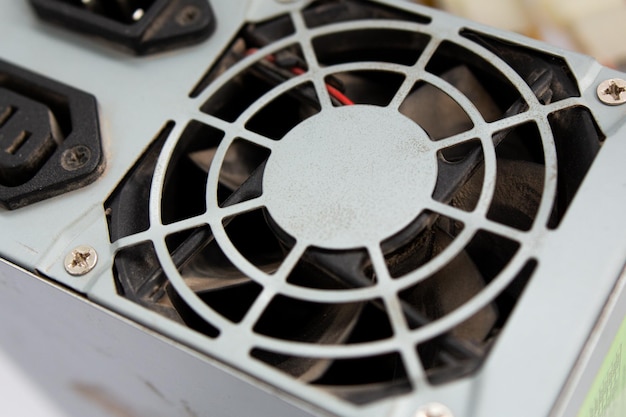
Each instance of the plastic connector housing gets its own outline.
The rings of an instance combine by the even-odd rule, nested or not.
[[[207,0],[124,0],[120,1],[100,0],[92,0],[88,2],[77,0],[30,0],[39,17],[68,29],[96,37],[139,55],[153,53],[201,42],[210,36],[214,29],[215,21],[212,10]]]
[[[96,179],[103,170],[104,164],[96,100],[89,94],[0,60],[0,207],[15,209],[84,186]]]

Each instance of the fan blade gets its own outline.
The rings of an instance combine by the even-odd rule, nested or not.
[[[416,122],[434,139],[441,139],[472,129],[472,122],[457,102],[437,88],[429,84],[425,84],[410,94],[398,110],[402,113]],[[441,78],[449,82],[474,103],[485,119],[489,120],[497,118],[501,113],[498,107],[489,94],[466,66],[458,66],[442,74]]]
[[[449,162],[440,157],[439,172],[440,180],[448,186],[440,188],[438,194],[432,197],[441,201],[448,202],[460,187],[472,176],[474,172],[480,165],[483,157],[480,148],[477,148],[465,155],[463,159],[457,162]],[[552,92],[550,88],[551,75],[547,71],[542,73],[538,73],[533,79],[531,87],[540,100],[549,103]],[[505,113],[503,118],[509,117],[521,113],[526,105],[522,98],[513,103]],[[493,136],[493,146],[497,148],[510,132],[506,130],[498,133]]]
[[[492,201],[493,206],[490,212],[490,217],[496,220],[506,218],[506,223],[511,225],[531,223],[541,200],[543,192],[545,169],[542,165],[526,161],[500,159],[497,163],[497,177],[502,183],[506,183],[508,187],[496,187]],[[473,200],[468,195],[480,195],[483,186],[482,181],[482,175],[473,175],[463,186],[451,201],[453,205],[465,210],[471,209],[464,202]],[[484,168],[480,166],[475,173],[480,174]]]
[[[419,287],[423,292],[420,296],[427,310],[436,310],[437,316],[442,316],[451,312],[467,301],[468,297],[478,293],[485,287],[485,282],[481,274],[467,252],[463,251],[447,265],[424,282],[424,287]],[[488,336],[497,319],[497,310],[493,304],[489,304],[476,313],[472,317],[455,328],[450,332],[454,336],[478,345]],[[434,253],[439,253],[452,242],[452,238],[439,228],[435,234]]]
[[[327,345],[342,345],[349,339],[365,304],[359,303],[339,305],[328,304],[311,306],[305,304],[298,300],[290,300],[281,299],[281,307],[271,306],[254,328],[255,332],[279,339],[291,340],[299,342]],[[311,382],[322,377],[333,363],[333,359],[281,355],[265,352],[259,356],[260,359],[305,382]],[[304,316],[303,324],[296,323]]]
[[[323,314],[320,314],[317,319],[310,328],[306,330],[309,335],[313,335],[309,338],[313,340],[318,344],[341,344],[347,340],[351,333],[356,323],[363,308],[363,303],[353,303],[355,304],[335,305],[329,305],[325,306]]]
[[[468,153],[459,161],[450,162],[439,156],[439,166],[438,177],[443,186],[436,188],[433,198],[444,203],[449,202],[466,182],[473,177],[477,169],[482,169],[483,156],[480,147],[476,148]],[[422,213],[406,230],[411,233],[404,232],[400,234],[400,238],[382,247],[386,253],[394,250],[408,243],[411,237],[428,228],[433,224],[437,215]],[[546,103],[550,103],[552,92],[550,88],[551,74],[548,70],[534,75],[531,81],[531,88],[540,100]],[[519,99],[509,107],[502,118],[506,118],[522,112],[527,105],[523,99]],[[497,148],[510,132],[505,130],[493,135],[493,146]]]
[[[204,276],[183,276],[184,281],[194,292],[199,294],[241,285],[251,281],[248,277],[231,278],[212,278]]]
[[[221,184],[233,191],[240,187],[252,174],[263,161],[259,159],[258,153],[251,148],[235,141],[230,147],[226,154],[220,169],[220,175],[219,180]],[[217,150],[216,148],[210,148],[189,153],[188,156],[195,165],[205,172],[208,172],[211,166]]]
[[[231,190],[235,190],[250,176],[250,172],[231,156],[229,160],[225,159],[221,169],[219,182],[223,185]],[[216,152],[216,148],[211,148],[190,153],[188,156],[199,168],[208,173]]]
[[[172,258],[177,268],[181,269],[185,267],[188,262],[214,240],[214,236],[208,228],[198,228],[191,233],[172,253]],[[229,196],[224,203],[224,208],[249,199],[249,195],[257,195],[261,186],[262,178],[262,173],[264,168],[265,162],[263,162],[242,185]],[[224,226],[230,221],[226,219]]]
[[[340,385],[316,385],[333,394],[338,397],[356,404],[365,404],[380,399],[395,396],[410,391],[410,385],[405,377],[394,381],[366,384],[338,386]]]
[[[250,282],[250,278],[246,276],[238,269],[233,266],[216,266],[214,262],[202,258],[200,259],[191,259],[189,263],[182,269],[181,274],[186,284],[195,292],[199,294],[241,285]],[[267,273],[271,273],[279,267],[279,263],[270,263],[270,264],[258,266],[261,270]]]
[[[372,285],[372,280],[365,275],[364,266],[368,259],[366,253],[362,252],[348,252],[340,253],[319,251],[314,249],[309,249],[304,256],[305,260],[322,271],[330,278],[345,288],[359,288]]]
[[[507,217],[507,224],[531,224],[542,196],[544,169],[542,165],[530,162],[501,159],[497,164],[497,178],[509,186],[496,188],[493,199],[493,213],[489,216],[496,218]],[[435,289],[437,308],[444,314],[457,306],[464,293],[476,293],[485,285],[480,273],[468,254],[464,251],[451,263],[431,278],[438,283]],[[475,316],[451,332],[457,337],[476,342],[483,340],[497,319],[497,312],[494,306],[490,305],[478,312]],[[469,209],[465,203],[482,192],[482,175],[472,175],[464,184],[452,201],[453,205],[462,209]],[[441,231],[437,231],[434,246],[446,247],[451,238]],[[498,247],[490,251],[497,257]],[[459,276],[465,277],[462,281],[456,281]],[[485,168],[479,166],[477,173]]]
[[[189,153],[188,156],[194,164],[204,172],[208,173],[217,150],[216,148],[208,148],[210,149],[205,149]]]
[[[305,254],[307,256],[307,261],[311,262],[318,268],[325,271],[329,271],[329,276],[336,280],[347,288],[359,288],[371,285],[372,281],[366,277],[363,270],[362,261],[357,253],[349,254],[335,254],[328,252],[310,251]],[[443,345],[460,356],[468,358],[472,358],[481,355],[480,349],[475,346],[457,338],[452,335],[447,334],[442,337]],[[401,300],[401,307],[407,319],[413,327],[419,327],[428,324],[431,320],[418,311],[410,304]],[[386,307],[381,303],[373,300],[372,304],[384,311]],[[456,362],[452,357],[449,361]]]

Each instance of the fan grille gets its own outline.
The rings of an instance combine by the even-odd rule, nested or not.
[[[150,226],[113,231],[121,219],[111,220],[112,238],[117,242],[116,274],[120,294],[216,339],[204,349],[260,376],[272,368],[358,404],[410,391],[420,384],[440,384],[473,372],[485,357],[537,265],[531,247],[559,224],[603,139],[588,111],[582,106],[576,84],[563,59],[498,40],[469,30],[443,31],[430,18],[364,2],[326,1],[268,22],[247,26],[194,90],[191,99],[200,111],[164,131],[157,142],[166,143],[138,164],[168,169],[134,169],[131,179],[144,171],[143,183],[151,181]],[[368,5],[361,19],[340,19],[333,7],[353,8],[356,3]],[[390,170],[362,179],[351,170],[371,166],[380,171],[387,163]],[[395,143],[409,151],[408,166],[393,161],[402,151],[388,151]],[[147,250],[151,263],[132,269],[127,265]],[[121,205],[124,185],[106,202],[109,208]],[[238,345],[221,353],[219,341],[230,338]],[[581,148],[588,151],[578,166],[568,161],[578,158]],[[566,137],[580,137],[579,149],[567,143]],[[393,177],[393,167],[408,174]]]

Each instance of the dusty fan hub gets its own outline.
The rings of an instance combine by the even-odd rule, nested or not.
[[[437,173],[436,150],[425,132],[416,124],[396,111],[374,106],[357,105],[344,107],[322,112],[304,121],[287,134],[270,156],[264,173],[263,190],[269,212],[276,223],[295,238],[311,245],[332,249],[344,249],[376,244],[400,231],[411,223],[423,209],[434,189]]]

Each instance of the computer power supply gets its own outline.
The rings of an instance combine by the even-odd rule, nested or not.
[[[626,174],[626,77],[586,57],[401,0],[177,0],[33,0],[0,5],[0,312],[0,343],[71,416],[371,416],[412,417],[621,416],[626,410],[626,359],[621,350],[626,337],[624,286]]]

